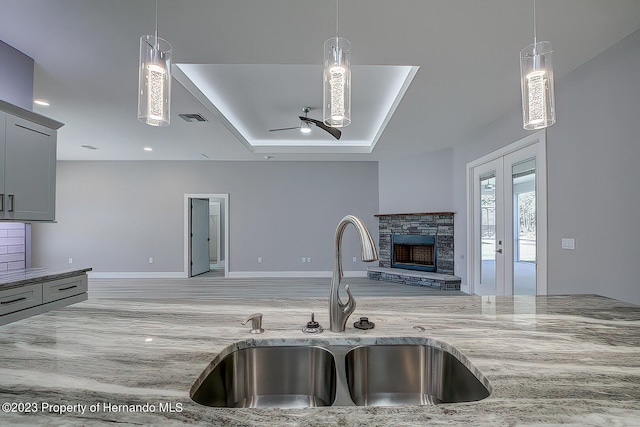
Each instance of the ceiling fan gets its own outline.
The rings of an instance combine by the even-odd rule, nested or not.
[[[308,114],[311,109],[310,107],[303,107],[302,110],[305,115],[303,116],[299,116],[300,122],[301,120],[300,126],[294,127],[271,129],[268,131],[273,132],[298,129],[301,133],[306,134],[311,133],[311,129],[310,125],[314,125],[324,130],[330,134],[336,139],[339,140],[341,136],[341,131],[335,128],[330,127],[326,125],[321,121],[310,118],[308,118]]]

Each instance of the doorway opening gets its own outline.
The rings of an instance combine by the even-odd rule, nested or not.
[[[228,277],[228,270],[229,262],[228,255],[229,229],[228,225],[229,201],[229,194],[185,194],[184,239],[184,271],[187,278],[204,274]]]

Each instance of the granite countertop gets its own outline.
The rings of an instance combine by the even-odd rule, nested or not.
[[[13,270],[0,273],[0,290],[12,288],[40,282],[60,279],[74,276],[85,273],[92,270],[92,268],[31,268],[29,269]]]
[[[172,425],[357,426],[460,425],[496,426],[566,424],[578,426],[637,425],[640,418],[640,306],[593,296],[509,297],[435,296],[392,298],[361,297],[344,333],[328,332],[310,338],[299,331],[314,310],[317,320],[328,328],[327,300],[295,299],[266,300],[232,299],[202,301],[186,300],[91,300],[0,327],[0,403],[15,403],[9,412],[0,412],[0,425],[89,425],[121,423],[147,425]],[[188,390],[217,354],[241,340],[335,339],[355,342],[375,340],[379,337],[428,338],[458,349],[490,382],[493,394],[478,402],[429,406],[375,407],[336,407],[293,409],[232,409],[204,407],[190,400]],[[240,322],[253,312],[263,312],[265,333],[256,338]],[[366,331],[355,330],[351,324],[360,316],[368,316],[377,328]],[[24,413],[26,408],[16,403],[28,404],[38,412]],[[412,327],[423,326],[424,332]]]

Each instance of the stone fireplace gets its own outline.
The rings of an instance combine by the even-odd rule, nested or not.
[[[370,279],[397,282],[414,285],[435,287],[441,289],[460,289],[460,278],[454,275],[454,214],[450,212],[430,213],[386,214],[375,215],[379,220],[379,267],[369,268],[368,276]]]

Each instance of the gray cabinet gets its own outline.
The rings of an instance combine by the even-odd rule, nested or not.
[[[55,196],[56,152],[57,130],[62,124],[29,111],[0,102],[0,220],[27,221],[53,221],[55,217]]]
[[[0,297],[0,326],[53,310],[62,308],[71,304],[87,300],[87,271],[92,269],[82,269],[71,273],[67,272],[60,274],[45,272],[43,277],[38,277],[38,269],[34,269],[35,273],[28,273],[33,270],[24,270],[17,272],[8,272],[3,274],[8,278],[5,284],[0,278]],[[12,284],[12,278],[27,277],[31,277],[26,280],[19,279]]]
[[[0,316],[2,316],[41,305],[43,303],[42,292],[42,284],[39,283],[6,290],[0,290]]]

